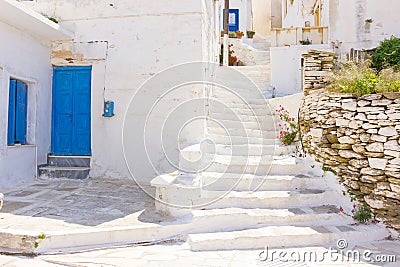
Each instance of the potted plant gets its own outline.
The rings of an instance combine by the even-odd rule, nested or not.
[[[229,32],[228,35],[229,38],[236,38],[236,33],[234,32]]]
[[[305,40],[301,40],[298,42],[302,45],[311,45],[312,44],[312,40],[311,42],[308,38]]]
[[[370,32],[371,24],[373,23],[373,19],[371,18],[369,18],[365,20],[365,24],[364,26],[365,32],[369,33]]]
[[[255,31],[249,30],[246,31],[247,37],[247,38],[252,39],[254,37],[255,33]]]
[[[244,35],[244,33],[242,31],[238,30],[235,32],[237,38],[241,39]]]

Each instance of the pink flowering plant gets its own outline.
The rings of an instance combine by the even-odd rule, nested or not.
[[[281,105],[279,105],[279,107],[276,111],[280,119],[280,123],[278,124],[279,130],[279,134],[277,137],[283,144],[287,145],[291,145],[295,141],[298,134],[298,125],[294,117],[291,117],[288,111]]]
[[[350,193],[350,198],[353,203],[353,208],[352,206],[351,214],[345,211],[341,205],[339,209],[342,214],[352,217],[352,218],[360,223],[364,224],[371,220],[372,218],[371,210],[368,204],[364,202],[364,203],[357,201],[357,198],[353,195],[355,194]],[[357,203],[359,204],[357,206],[356,202]],[[345,192],[344,195],[346,195]]]

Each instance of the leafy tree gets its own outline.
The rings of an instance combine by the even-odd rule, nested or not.
[[[372,67],[376,69],[377,71],[381,71],[382,69],[391,68],[395,69],[396,71],[400,71],[400,39],[393,36],[389,39],[384,40],[381,44],[372,55]]]

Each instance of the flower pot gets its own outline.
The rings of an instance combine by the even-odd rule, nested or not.
[[[247,38],[252,39],[253,39],[253,38],[255,34],[255,32],[253,31],[248,31],[246,32]]]

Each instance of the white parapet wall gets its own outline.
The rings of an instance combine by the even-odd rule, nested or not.
[[[332,51],[329,45],[295,45],[293,46],[275,47],[271,47],[271,83],[276,89],[277,96],[283,96],[297,93],[302,92],[302,70],[301,55],[312,49],[327,51]]]

